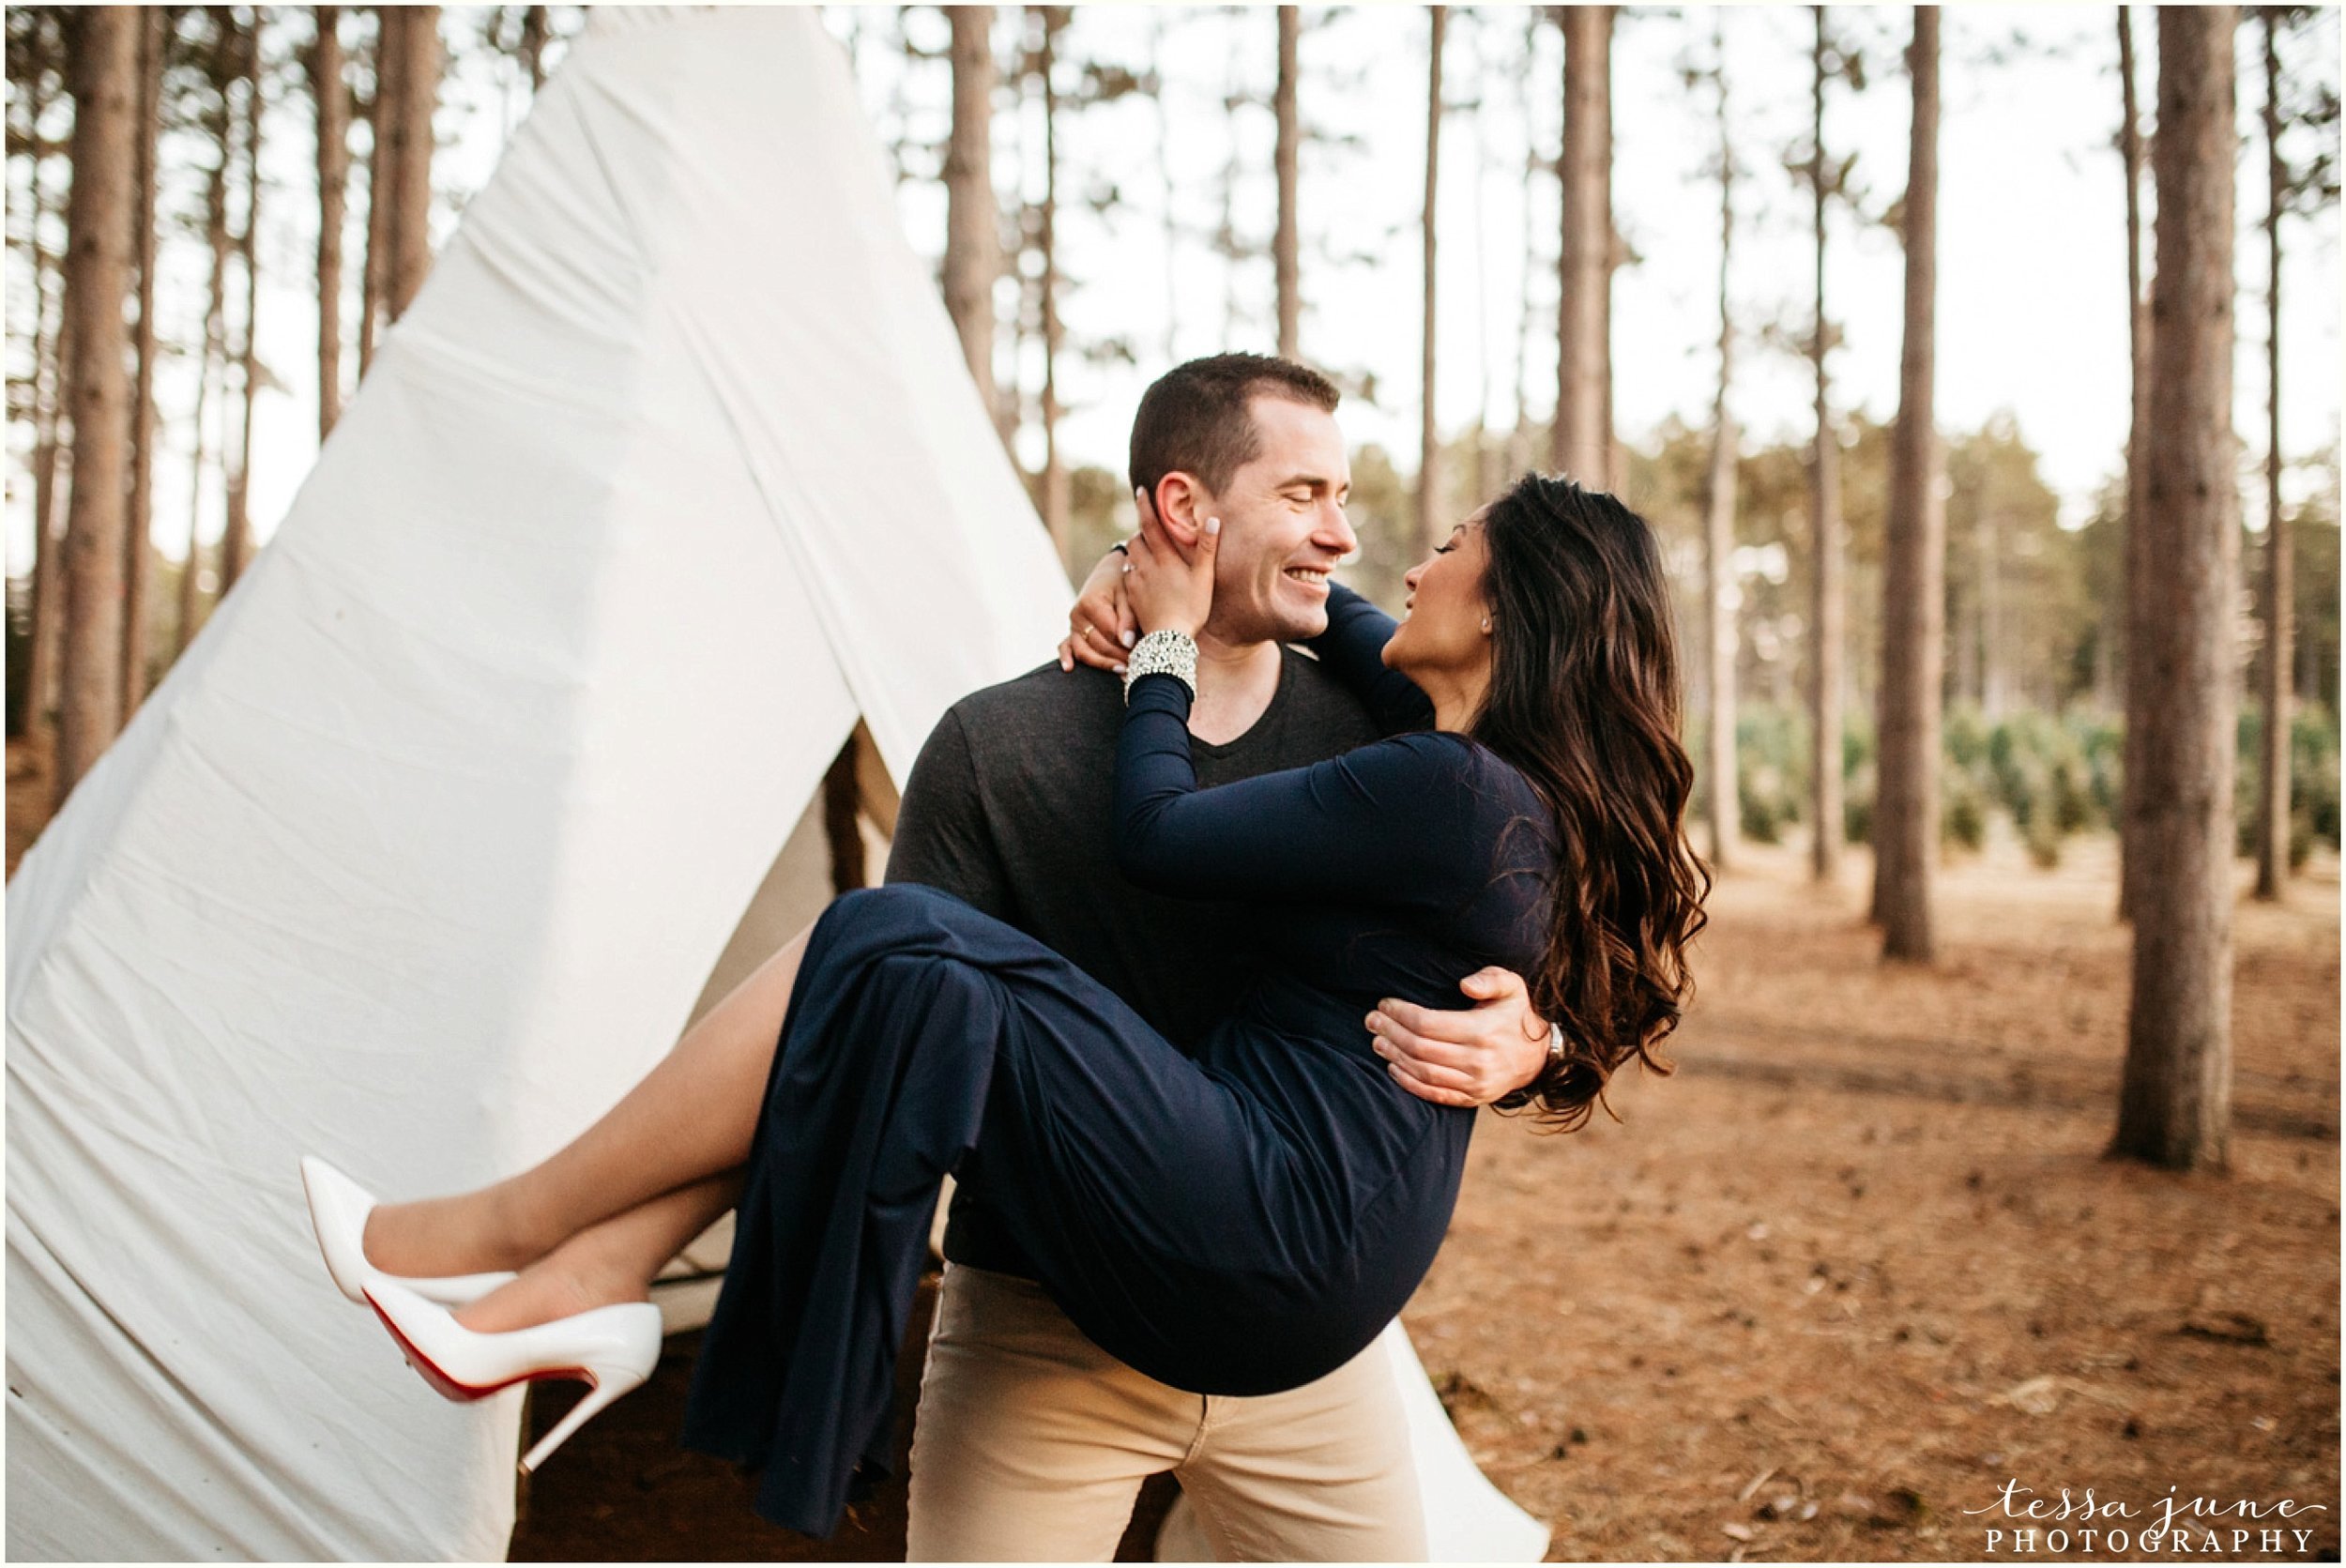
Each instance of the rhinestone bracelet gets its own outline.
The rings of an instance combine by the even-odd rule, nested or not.
[[[1133,683],[1147,674],[1172,675],[1188,689],[1193,702],[1196,698],[1197,648],[1194,639],[1179,632],[1161,630],[1143,636],[1126,657],[1125,695],[1128,704]]]

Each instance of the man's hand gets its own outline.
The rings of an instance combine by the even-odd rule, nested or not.
[[[1125,653],[1137,639],[1138,631],[1122,586],[1128,556],[1121,548],[1109,551],[1088,577],[1070,614],[1071,633],[1059,647],[1058,653],[1062,671],[1072,671],[1077,662],[1116,674],[1123,672]]]
[[[1524,980],[1514,972],[1493,967],[1465,977],[1459,988],[1476,1003],[1467,1011],[1434,1011],[1394,998],[1384,998],[1366,1019],[1378,1054],[1387,1059],[1389,1072],[1405,1089],[1431,1103],[1455,1106],[1485,1105],[1531,1083],[1547,1064],[1549,1026],[1531,1010]]]

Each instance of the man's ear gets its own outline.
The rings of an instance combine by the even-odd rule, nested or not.
[[[1155,496],[1158,518],[1171,541],[1185,551],[1196,545],[1211,497],[1192,475],[1173,470],[1160,479]]]

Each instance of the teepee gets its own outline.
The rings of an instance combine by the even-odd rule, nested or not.
[[[502,1558],[512,1523],[519,1396],[451,1407],[428,1396],[368,1316],[332,1294],[310,1240],[295,1157],[316,1150],[382,1191],[469,1187],[545,1155],[610,1104],[675,1041],[737,923],[859,718],[887,778],[900,786],[930,725],[954,698],[1042,662],[1063,627],[1067,585],[967,374],[932,279],[900,236],[888,179],[840,55],[810,9],[598,12],[381,350],[270,545],[26,858],[7,891],[7,1552],[18,1560],[472,1560]],[[1473,1473],[1397,1326],[1384,1343],[1406,1387],[1438,1555],[1537,1558],[1546,1534]]]

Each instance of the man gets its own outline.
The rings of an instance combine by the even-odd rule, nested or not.
[[[986,1210],[984,1169],[963,1169],[945,1241],[947,1267],[916,1420],[908,1553],[914,1560],[1105,1560],[1113,1553],[1144,1477],[1170,1469],[1180,1478],[1218,1556],[1242,1559],[1383,1560],[1424,1555],[1423,1521],[1399,1397],[1379,1347],[1306,1388],[1250,1399],[1186,1394],[1125,1367],[1088,1342],[1042,1290],[1016,1244]],[[1228,907],[1170,900],[1129,886],[1113,869],[1109,800],[1121,695],[1108,628],[1087,631],[1088,664],[1072,658],[962,700],[938,723],[906,783],[888,879],[937,886],[1035,936],[1106,983],[1178,1045],[1192,1043],[1233,1009],[1257,970],[1231,935],[1244,926]],[[1363,708],[1313,661],[1285,646],[1324,629],[1328,572],[1358,545],[1344,514],[1349,474],[1332,384],[1300,364],[1254,355],[1224,355],[1177,367],[1145,394],[1131,435],[1132,480],[1177,547],[1190,548],[1210,517],[1221,520],[1212,618],[1201,631],[1192,749],[1203,786],[1321,760],[1377,738]],[[1381,1050],[1403,1088],[1449,1104],[1481,1104],[1531,1081],[1545,1060],[1546,1028],[1529,1010],[1518,977],[1487,970],[1464,983],[1483,1005],[1459,1013],[1388,1005],[1375,1016]]]

